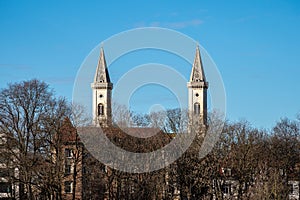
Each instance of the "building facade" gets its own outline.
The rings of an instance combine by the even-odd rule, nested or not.
[[[222,167],[219,173],[217,166],[212,166],[216,169],[209,169],[212,174],[208,177],[201,177],[201,173],[206,171],[205,167],[206,163],[199,160],[197,155],[186,153],[177,161],[164,169],[153,172],[141,174],[131,174],[118,171],[110,168],[101,163],[91,155],[80,140],[75,129],[71,125],[71,123],[67,123],[69,128],[67,128],[62,132],[63,136],[63,144],[61,149],[64,175],[61,183],[62,199],[69,200],[74,199],[78,200],[87,199],[200,199],[240,199],[239,190],[247,190],[247,194],[243,194],[248,198],[257,198],[256,193],[261,185],[267,185],[257,177],[253,177],[251,185],[239,182],[236,177],[236,169]],[[156,149],[160,148],[169,143],[174,135],[160,132],[154,140],[150,140],[146,142],[129,136],[123,131],[113,125],[112,112],[112,94],[113,84],[110,79],[105,57],[104,49],[101,48],[98,62],[93,82],[91,83],[92,97],[93,126],[87,128],[86,134],[93,133],[97,133],[100,126],[110,140],[116,145],[123,149],[133,152],[143,153],[144,152],[151,152]],[[207,96],[208,84],[205,75],[199,47],[197,45],[189,82],[187,83],[188,95],[188,131],[197,131],[199,138],[203,137],[208,126],[207,117]],[[290,199],[299,199],[299,177],[295,176],[289,178],[288,184],[290,190],[287,196]],[[149,129],[135,127],[130,129],[137,134],[145,134]],[[199,152],[193,148],[191,152]],[[102,148],[100,144],[95,148]]]
[[[130,175],[110,169],[96,160],[89,153],[76,135],[76,132],[70,127],[62,132],[63,136],[63,145],[61,151],[63,153],[64,173],[64,177],[62,181],[62,197],[67,200],[72,199],[80,200],[85,199],[142,199],[143,195],[148,197],[153,195],[153,199],[164,199],[167,195],[175,196],[171,199],[177,199],[179,194],[177,188],[171,188],[172,182],[174,182],[165,168],[160,174],[142,175],[134,174]],[[126,138],[123,131],[117,128],[112,125],[112,94],[113,84],[110,79],[105,57],[104,49],[101,48],[98,62],[95,73],[94,80],[91,84],[92,96],[93,128],[101,127],[109,136],[113,140],[119,141],[122,138],[123,147],[129,149],[135,146],[133,138]],[[188,91],[189,113],[190,126],[201,128],[206,127],[207,123],[207,94],[208,82],[206,81],[199,47],[196,47],[195,57],[189,82],[187,83]],[[158,137],[153,141],[147,142],[157,145],[161,142],[167,144],[171,139],[171,135],[160,132]],[[145,194],[141,195],[137,189],[141,187],[141,183],[149,186],[149,194]],[[143,134],[152,130],[145,128],[135,128],[131,129],[139,134]],[[132,151],[148,151],[145,144],[141,149],[132,148]],[[155,177],[155,184],[149,182]],[[154,145],[149,145],[148,149],[152,149]],[[156,190],[155,194],[151,193]]]

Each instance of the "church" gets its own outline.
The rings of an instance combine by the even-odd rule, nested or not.
[[[152,172],[138,174],[121,172],[110,168],[93,157],[85,147],[83,143],[78,136],[76,129],[72,126],[70,122],[66,121],[62,133],[62,140],[63,144],[60,151],[63,155],[62,163],[64,174],[61,185],[62,195],[62,199],[79,199],[77,200],[86,199],[179,199],[179,189],[176,185],[178,177],[174,175],[178,164],[176,162],[164,169]],[[96,135],[100,127],[106,135],[115,145],[132,152],[141,153],[152,152],[164,146],[170,142],[175,135],[166,133],[160,130],[156,135],[146,139],[129,136],[122,130],[113,123],[112,108],[112,96],[113,84],[111,81],[105,57],[104,49],[101,48],[98,62],[93,82],[91,83],[92,95],[92,105],[93,123],[91,127],[86,128],[87,135],[94,132]],[[208,83],[206,80],[199,47],[197,45],[194,60],[189,81],[187,84],[188,94],[188,109],[189,131],[193,131],[191,127],[196,127],[198,132],[203,134],[207,126],[207,95]],[[138,134],[144,134],[152,129],[145,127],[128,127],[128,130],[134,131]],[[100,144],[95,148],[102,148]]]
[[[92,92],[92,102],[93,124],[96,126],[104,126],[106,127],[112,125],[112,95],[113,83],[111,82],[103,48],[100,48],[100,55],[94,78],[94,82],[91,84]],[[189,82],[187,83],[188,91],[188,110],[193,114],[191,115],[193,122],[201,124],[206,124],[207,112],[207,95],[208,83],[206,80],[200,53],[199,46],[197,46],[196,51]]]

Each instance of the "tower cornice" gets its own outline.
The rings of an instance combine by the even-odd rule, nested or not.
[[[94,89],[107,89],[112,90],[113,88],[113,84],[111,83],[103,83],[95,82],[97,83],[93,82],[95,83],[91,83],[91,88]]]
[[[200,82],[188,82],[187,85],[188,88],[201,88],[208,89],[209,83],[207,82],[202,81]]]

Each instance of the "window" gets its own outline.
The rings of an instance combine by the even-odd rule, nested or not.
[[[194,114],[200,114],[200,104],[199,103],[195,103],[194,106]]]
[[[130,193],[134,193],[135,192],[135,188],[134,185],[131,185],[130,188]]]
[[[70,181],[65,181],[64,184],[64,189],[65,193],[72,193],[72,182]]]
[[[289,191],[289,195],[293,196],[298,195],[299,195],[299,182],[297,181],[289,181],[288,183]]]
[[[231,168],[224,168],[222,167],[221,169],[222,175],[229,177],[231,176]]]
[[[101,104],[98,104],[98,117],[100,115],[104,115],[104,108],[103,104],[99,103]]]
[[[70,149],[66,148],[65,151],[65,157],[67,158],[71,158],[72,156],[72,149]]]
[[[69,164],[65,164],[65,175],[67,175],[71,174],[71,165]]]
[[[107,173],[107,166],[105,165],[101,165],[101,167],[100,168],[102,172]]]
[[[10,193],[12,191],[12,187],[10,183],[6,182],[0,182],[0,193]]]
[[[226,195],[230,195],[231,193],[231,184],[227,183],[226,182],[223,186],[223,193]]]

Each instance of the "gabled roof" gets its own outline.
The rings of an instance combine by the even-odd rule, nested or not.
[[[76,128],[73,126],[69,118],[67,117],[63,120],[62,125],[62,127],[60,129],[60,138],[63,143],[74,142],[78,142],[80,141],[80,137],[79,139]]]

